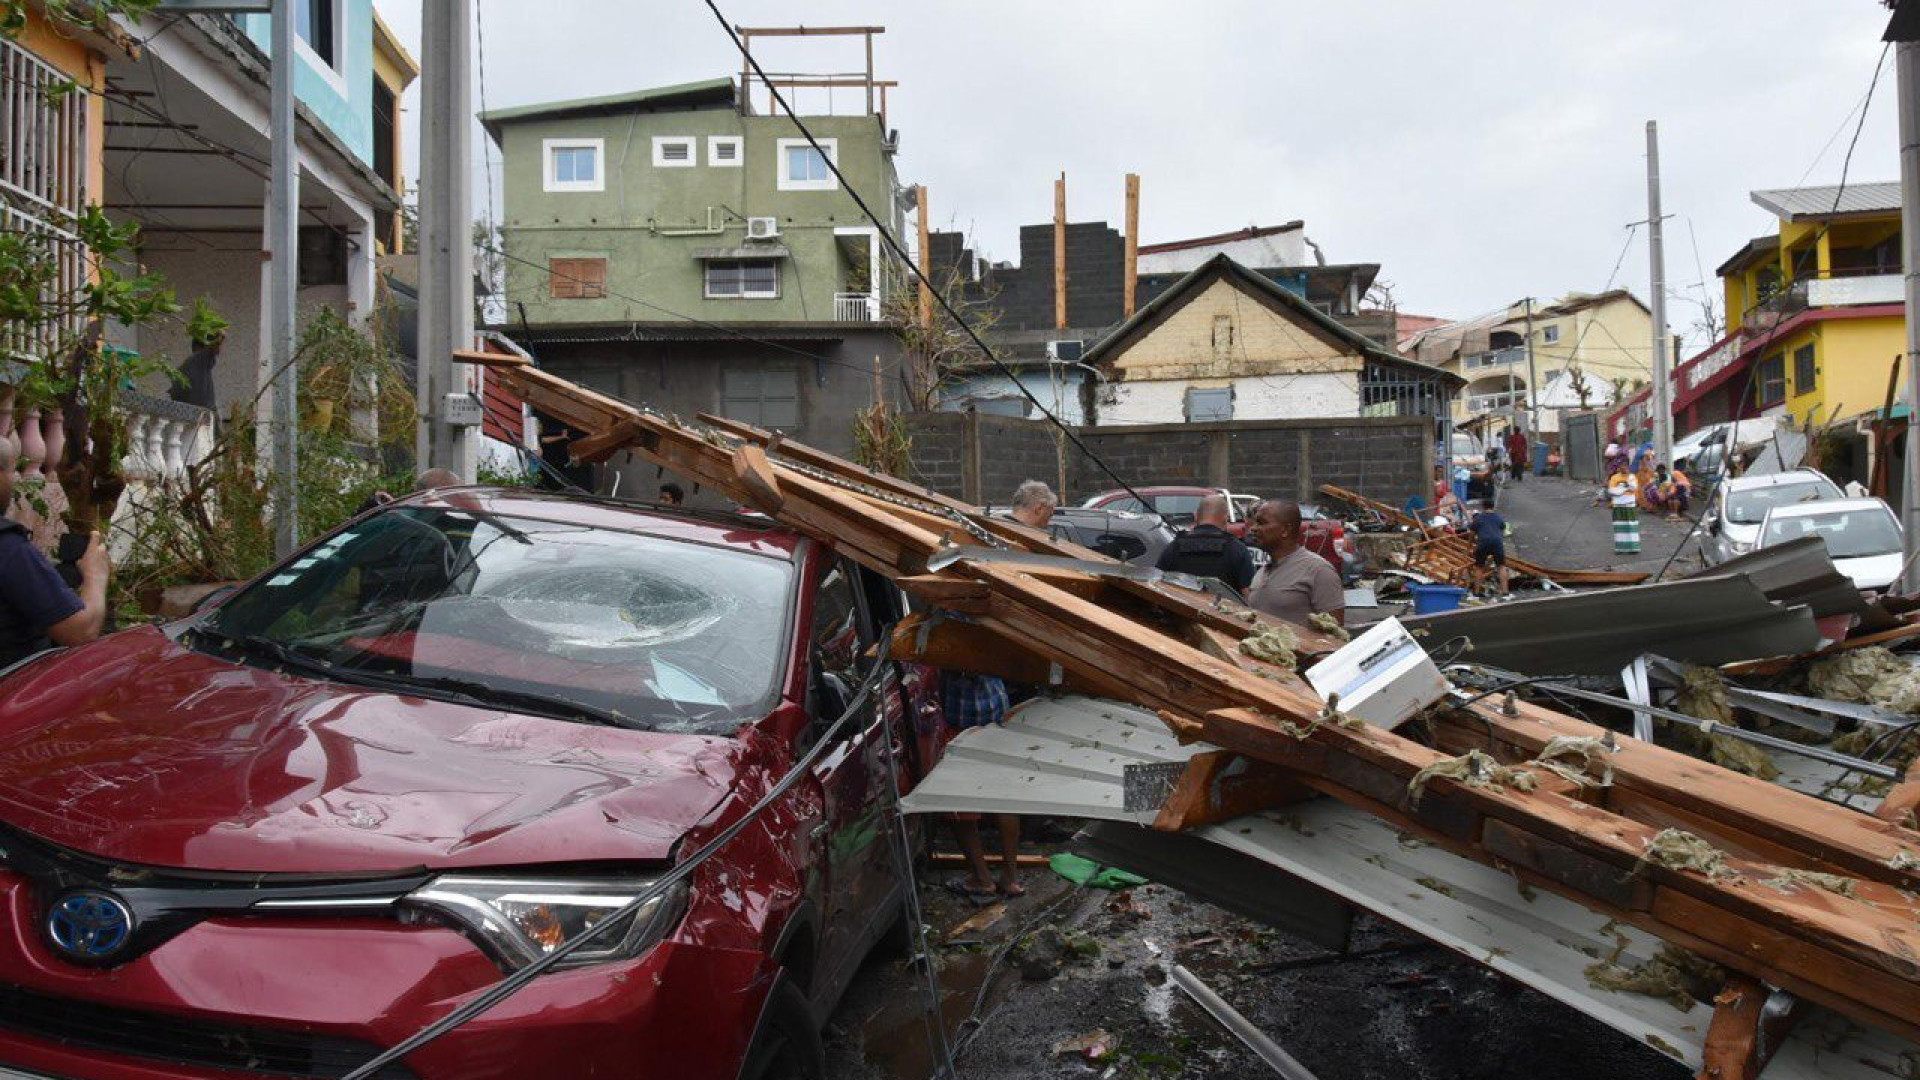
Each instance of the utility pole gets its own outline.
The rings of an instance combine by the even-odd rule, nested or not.
[[[272,48],[270,82],[270,191],[266,225],[266,246],[269,258],[265,321],[267,328],[267,371],[270,381],[272,504],[276,555],[283,559],[292,555],[299,544],[298,511],[298,372],[296,366],[296,308],[298,277],[298,244],[299,168],[294,104],[295,38],[294,0],[276,0],[271,13]]]
[[[470,0],[422,0],[423,20],[422,49],[421,146],[422,160],[419,206],[420,303],[417,390],[421,421],[416,447],[420,468],[448,468],[467,481],[474,480],[478,404],[466,390],[465,369],[455,365],[452,352],[472,348],[474,332],[470,182],[468,176],[471,145],[470,37],[472,18]]]
[[[1125,242],[1123,296],[1123,317],[1131,317],[1136,309],[1138,266],[1138,222],[1140,181],[1138,174],[1128,173],[1125,177]]]
[[[1916,436],[1920,423],[1913,410],[1920,410],[1920,318],[1920,42],[1900,41],[1896,46],[1896,59],[1901,178],[1905,301],[1905,315],[1909,418],[1905,445],[1902,514],[1905,527],[1906,560],[1903,586],[1908,593],[1920,588],[1920,569],[1914,557],[1920,549],[1920,440]]]
[[[1664,256],[1658,148],[1657,122],[1651,120],[1646,123],[1649,240],[1650,252],[1650,309],[1652,325],[1652,369],[1653,445],[1658,461],[1670,463],[1672,451],[1670,366],[1668,362]]]
[[[1067,223],[1066,210],[1066,177],[1063,171],[1055,183],[1054,246],[1055,319],[1056,329],[1065,330],[1068,326],[1067,283],[1068,279],[1066,246]]]
[[[1528,435],[1530,439],[1538,437],[1539,428],[1538,405],[1538,380],[1534,348],[1533,297],[1525,297],[1525,344],[1528,373],[1529,395]]]

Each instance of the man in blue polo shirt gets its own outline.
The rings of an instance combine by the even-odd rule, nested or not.
[[[54,645],[71,646],[97,638],[105,620],[107,583],[110,569],[102,537],[96,532],[77,565],[82,579],[78,594],[63,582],[51,561],[34,546],[26,527],[0,516],[0,667]],[[0,511],[11,506],[14,482],[12,462],[0,471]]]

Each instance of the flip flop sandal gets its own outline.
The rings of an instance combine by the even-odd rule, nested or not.
[[[979,888],[968,884],[965,879],[956,877],[946,881],[942,884],[947,891],[976,906],[985,906],[998,898],[999,893],[997,887]]]

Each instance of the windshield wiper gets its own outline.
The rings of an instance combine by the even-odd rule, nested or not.
[[[480,681],[454,676],[416,676],[370,672],[362,669],[333,669],[344,678],[400,690],[424,690],[480,707],[501,706],[558,719],[581,719],[613,727],[634,728],[635,724],[620,713],[571,700],[532,692],[494,686]]]
[[[191,632],[198,638],[248,656],[267,659],[281,666],[323,676],[333,676],[336,671],[334,666],[319,658],[296,649],[282,642],[258,635],[230,635],[203,628],[197,628]]]

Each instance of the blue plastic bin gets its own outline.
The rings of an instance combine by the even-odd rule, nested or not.
[[[1463,588],[1440,584],[1410,584],[1409,589],[1413,594],[1413,609],[1416,616],[1456,610],[1467,591]]]

